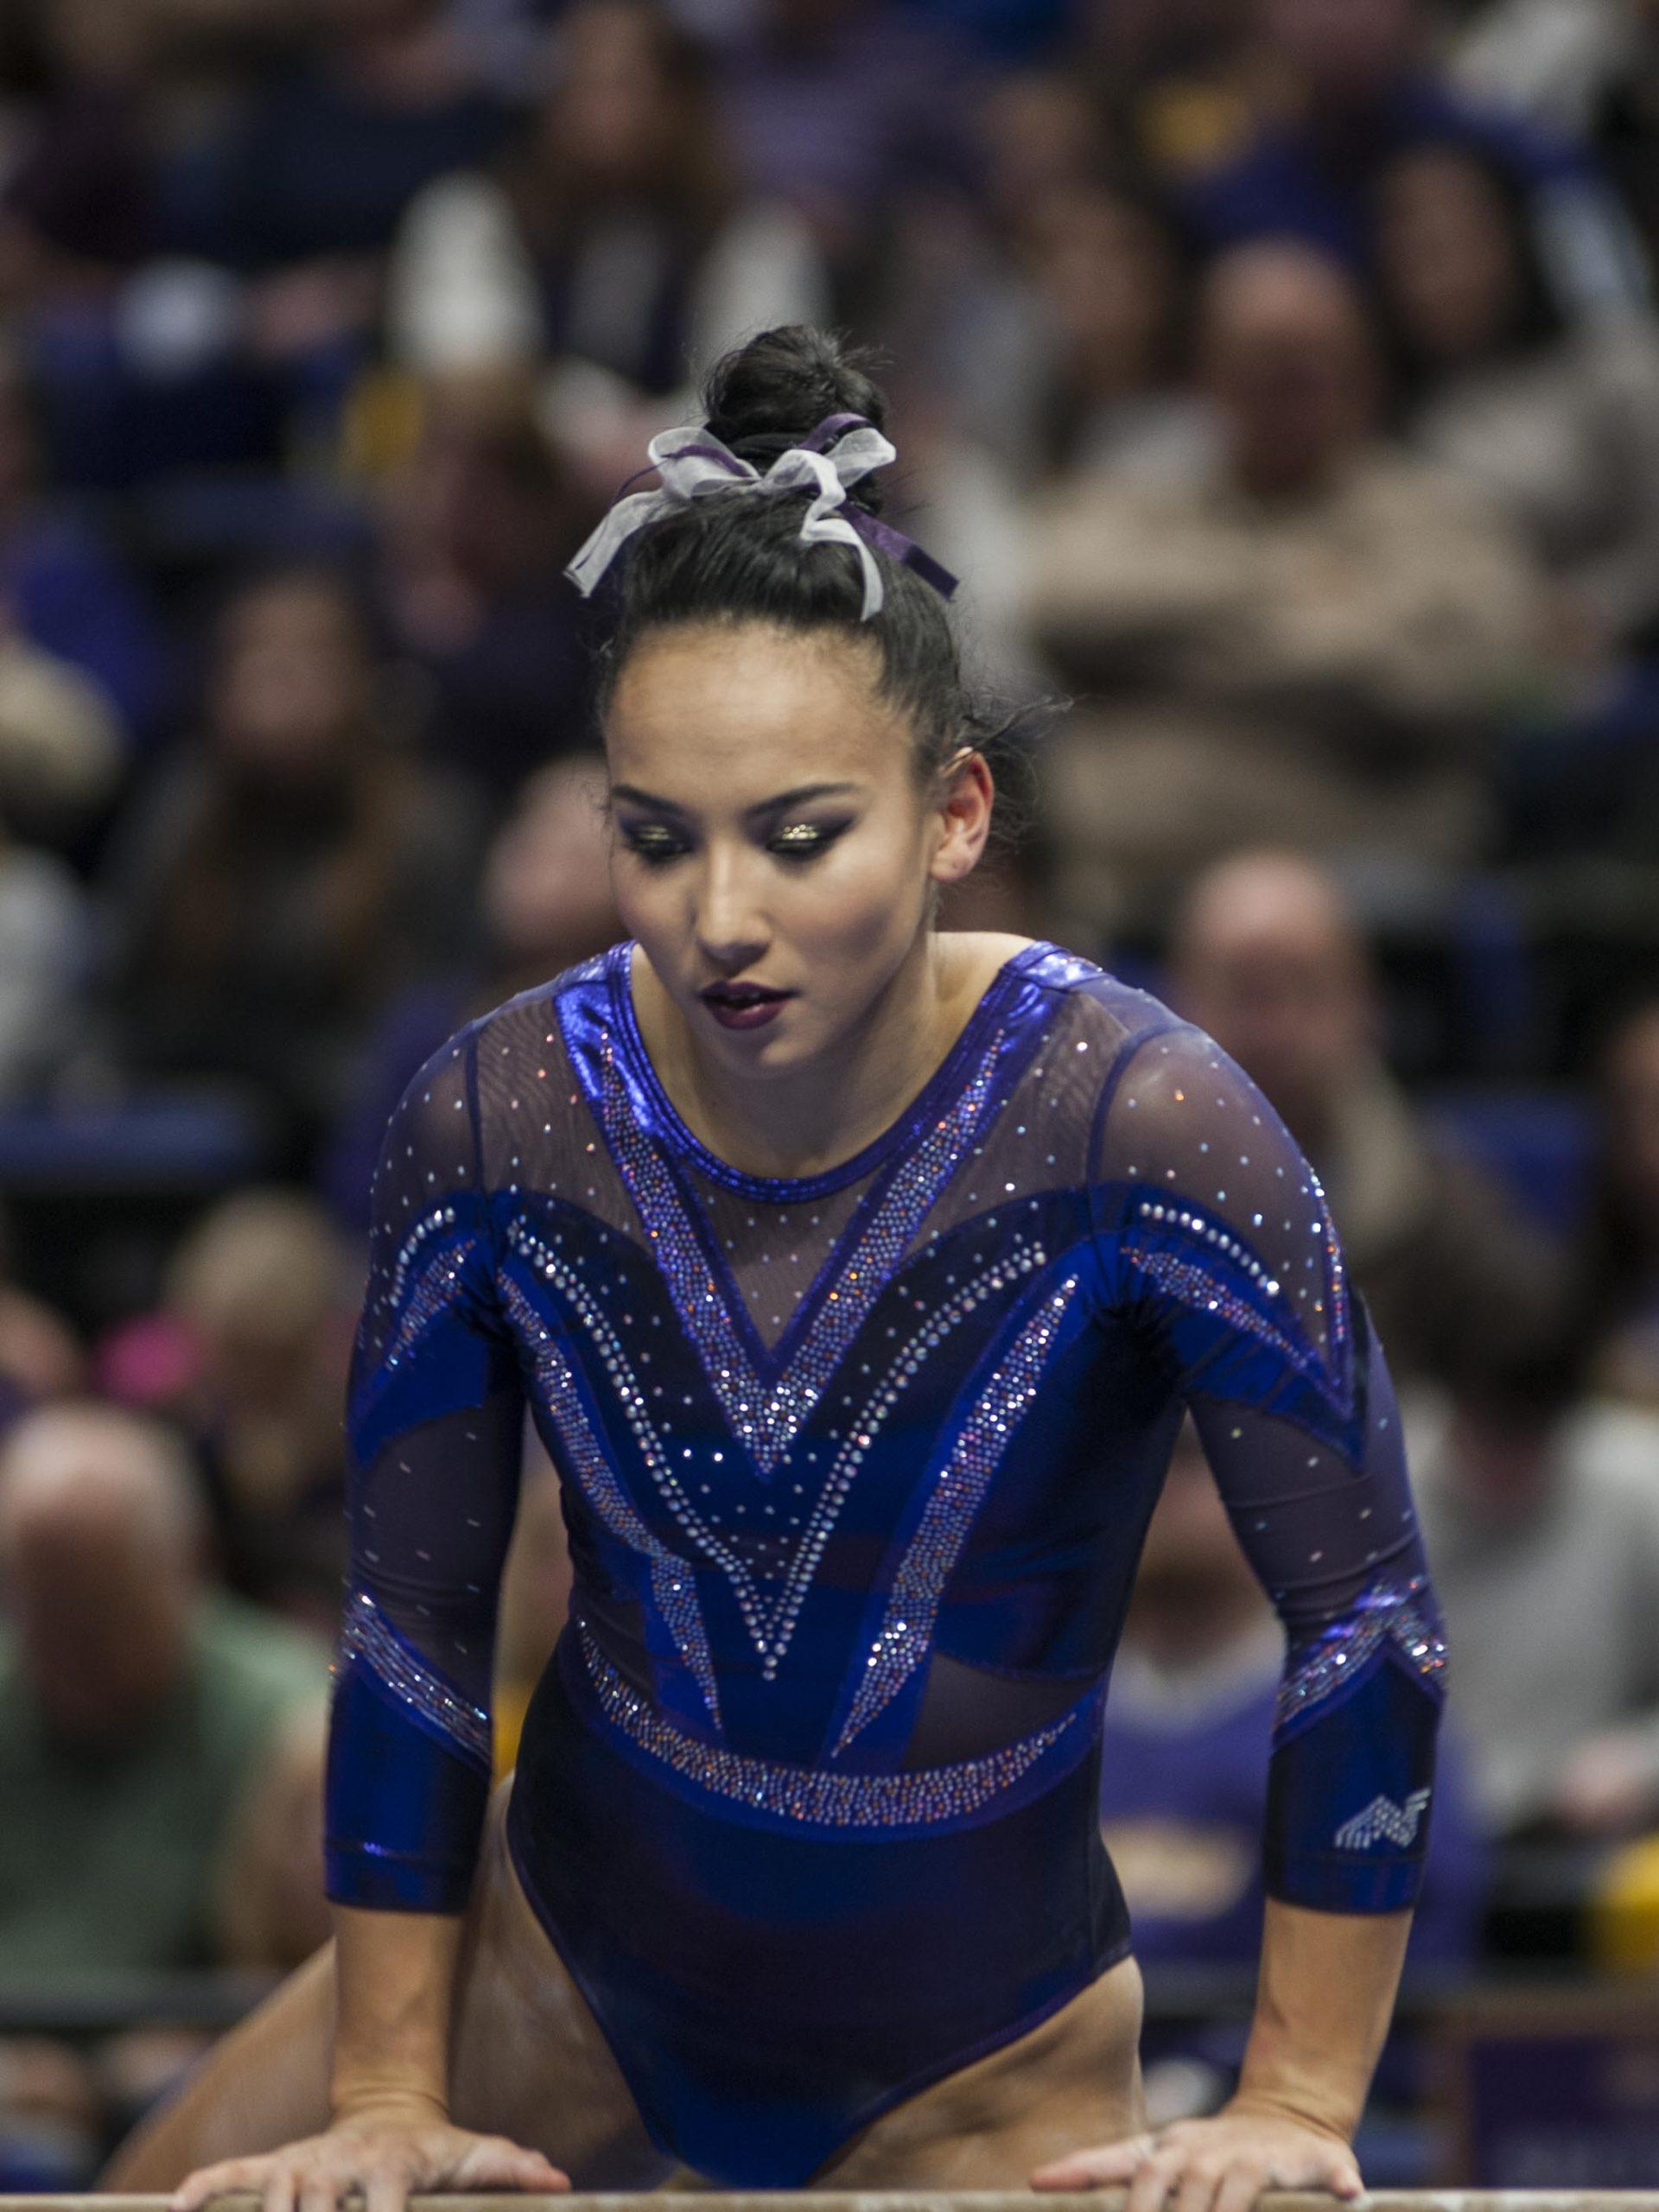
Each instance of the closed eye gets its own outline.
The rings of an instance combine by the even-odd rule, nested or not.
[[[768,840],[767,849],[779,857],[792,861],[810,860],[823,853],[839,838],[848,825],[807,823],[789,824]]]
[[[766,849],[779,858],[793,863],[810,861],[823,853],[842,835],[849,824],[800,823],[785,825],[766,841]],[[650,867],[661,867],[686,854],[691,849],[685,840],[660,823],[623,825],[620,832],[626,849]]]
[[[650,866],[660,866],[685,853],[689,849],[683,841],[661,825],[644,824],[626,828],[622,833],[624,842],[628,850]]]

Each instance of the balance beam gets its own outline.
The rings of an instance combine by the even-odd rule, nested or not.
[[[722,2192],[702,2190],[635,2194],[444,2194],[411,2197],[411,2212],[663,2212],[664,2196],[685,2196],[702,2212],[1035,2212],[1045,2206],[1056,2212],[1081,2201],[1090,2212],[1121,2212],[1127,2192],[1115,2190],[1083,2192],[966,2191],[823,2192]],[[1659,2191],[1580,2190],[1493,2191],[1454,2190],[1440,2191],[1376,2191],[1355,2201],[1363,2212],[1659,2212]],[[167,2212],[165,2196],[4,2196],[2,2212]],[[1257,2200],[1257,2212],[1336,2212],[1339,2200],[1323,2193],[1267,2192]],[[258,2212],[258,2196],[240,2193],[215,2200],[219,2207]]]

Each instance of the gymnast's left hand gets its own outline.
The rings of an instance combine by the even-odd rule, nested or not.
[[[1309,2120],[1235,2101],[1211,2117],[1183,2120],[1096,2149],[1081,2151],[1039,2168],[1030,2176],[1033,2189],[1058,2190],[1118,2186],[1128,2190],[1124,2212],[1247,2212],[1263,2190],[1323,2190],[1346,2199],[1363,2195],[1363,2183],[1351,2145],[1344,2137]]]

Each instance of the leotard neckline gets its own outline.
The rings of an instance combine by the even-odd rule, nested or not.
[[[963,1027],[925,1084],[893,1121],[851,1157],[811,1176],[795,1178],[766,1177],[741,1170],[711,1151],[685,1123],[660,1082],[639,1027],[630,982],[634,939],[613,944],[607,957],[617,1045],[660,1135],[701,1173],[721,1185],[761,1201],[797,1202],[822,1197],[877,1168],[923,1122],[936,1114],[961,1081],[962,1073],[1027,969],[1056,950],[1046,941],[1036,940],[1010,954],[990,979]]]

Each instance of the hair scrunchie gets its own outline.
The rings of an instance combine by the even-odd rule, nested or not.
[[[658,433],[649,443],[650,465],[658,473],[659,487],[619,499],[564,571],[585,597],[592,593],[626,541],[662,513],[707,496],[734,492],[767,494],[811,491],[798,533],[804,543],[847,543],[859,555],[863,579],[862,621],[880,612],[886,598],[882,576],[873,547],[913,569],[948,599],[957,580],[912,542],[864,509],[847,510],[847,492],[863,477],[898,458],[888,439],[861,416],[843,414],[828,416],[805,441],[779,455],[764,474],[733,452],[703,426],[688,425]]]

